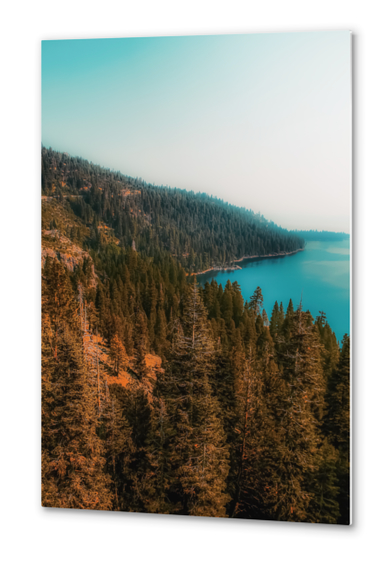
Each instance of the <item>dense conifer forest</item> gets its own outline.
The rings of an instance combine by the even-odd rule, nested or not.
[[[199,285],[193,273],[215,265],[224,265],[244,256],[295,251],[304,247],[304,240],[268,222],[263,217],[207,196],[148,184],[99,167],[82,160],[42,148],[42,506],[55,507],[341,524],[349,524],[350,340],[346,334],[340,346],[322,311],[316,319],[298,303],[277,303],[267,316],[260,286],[246,303],[237,283]]]
[[[91,229],[89,246],[98,247],[98,219],[114,230],[118,239],[123,246],[129,246],[135,241],[136,249],[158,260],[166,252],[174,256],[180,264],[191,271],[200,271],[214,265],[222,265],[246,256],[295,251],[304,247],[304,241],[302,237],[290,233],[265,220],[263,216],[228,204],[216,198],[183,190],[152,186],[139,179],[135,179],[94,165],[80,158],[72,158],[65,154],[42,149],[42,195],[48,197],[67,198],[73,210]]]

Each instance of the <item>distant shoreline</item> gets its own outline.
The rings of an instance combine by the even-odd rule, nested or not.
[[[295,254],[301,251],[304,251],[305,248],[301,248],[290,252],[283,252],[271,254],[263,255],[244,256],[241,258],[232,261],[236,263],[251,259],[263,259],[270,258],[283,257]],[[220,266],[216,266],[200,272],[191,273],[190,276],[196,275],[202,275],[209,272],[214,271],[233,271],[243,269],[239,266],[235,266],[231,265],[231,266],[224,267]]]

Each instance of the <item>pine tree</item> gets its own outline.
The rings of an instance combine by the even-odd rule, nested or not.
[[[232,510],[232,517],[240,516],[245,517],[252,515],[259,500],[257,496],[258,464],[260,456],[259,437],[262,429],[263,413],[261,399],[261,382],[257,366],[257,360],[251,346],[247,351],[243,364],[243,368],[236,378],[235,390],[236,398],[236,416],[235,431],[238,437],[233,444],[233,454],[235,474],[235,491],[234,504]]]
[[[279,323],[280,317],[279,306],[277,301],[275,301],[274,307],[272,313],[270,323],[270,331],[272,338],[275,338],[279,332],[279,327],[280,321]]]
[[[348,335],[345,335],[342,341],[342,347],[338,364],[329,381],[327,396],[326,401],[328,405],[328,409],[326,417],[326,427],[331,441],[335,447],[343,451],[349,450],[350,426],[350,339]]]
[[[149,370],[147,365],[146,358],[149,348],[149,343],[147,325],[147,320],[145,315],[139,308],[136,312],[136,321],[134,337],[134,343],[135,361],[137,376],[143,382],[149,374]]]
[[[155,333],[156,351],[159,355],[163,356],[166,352],[168,347],[167,334],[167,322],[164,310],[161,303],[158,307],[155,328]]]
[[[233,317],[236,328],[239,324],[243,314],[244,302],[241,292],[241,288],[236,281],[232,283],[233,289]]]
[[[174,513],[178,512],[180,508],[180,504],[174,501],[175,498],[170,498],[168,493],[172,482],[175,476],[172,470],[171,457],[168,450],[168,444],[174,433],[174,428],[172,427],[165,402],[163,398],[154,397],[153,402],[153,407],[151,413],[151,429],[148,436],[147,443],[147,458],[148,462],[147,487],[147,492],[145,500],[145,504],[149,513]]]
[[[117,332],[113,338],[111,342],[110,347],[109,356],[112,362],[114,374],[117,376],[120,370],[126,369],[128,365],[128,357],[126,353],[125,348],[123,344],[119,338]]]
[[[294,316],[292,331],[283,356],[283,375],[284,385],[279,389],[281,394],[274,398],[278,408],[277,415],[280,419],[277,433],[276,446],[273,451],[278,470],[267,483],[272,492],[273,499],[272,516],[280,520],[303,521],[309,520],[308,508],[311,498],[306,480],[309,474],[315,471],[318,463],[318,450],[321,440],[318,421],[314,413],[318,400],[323,400],[324,381],[320,359],[320,345],[314,327],[308,327],[309,315],[299,308]]]
[[[274,343],[270,334],[269,330],[263,330],[258,341],[258,367],[261,383],[261,399],[260,404],[262,424],[258,433],[258,442],[257,447],[259,451],[256,470],[255,495],[258,499],[253,503],[255,517],[262,519],[274,518],[275,508],[278,501],[278,490],[277,481],[282,447],[283,429],[281,413],[283,409],[283,402],[287,394],[287,386],[278,367],[276,360],[277,356]]]
[[[266,309],[263,309],[262,316],[263,320],[263,324],[265,328],[269,328],[269,322],[267,314],[265,310]]]
[[[289,339],[292,328],[294,317],[294,309],[292,300],[290,299],[283,324],[282,335],[285,340]]]
[[[339,492],[339,484],[337,472],[339,453],[329,442],[324,438],[317,452],[314,462],[314,469],[307,475],[307,488],[311,497],[308,507],[306,520],[314,522],[336,524],[340,516],[340,512],[338,500]]]
[[[171,483],[170,493],[175,494],[180,498],[183,513],[192,515],[225,516],[225,506],[229,498],[225,492],[227,474],[229,469],[227,449],[225,443],[225,437],[219,417],[219,407],[216,399],[212,396],[209,378],[214,368],[214,348],[207,322],[205,309],[199,295],[197,281],[188,286],[184,302],[181,328],[177,331],[171,354],[170,370],[166,378],[164,395],[170,411],[171,420],[175,433],[169,444],[169,454],[176,477],[176,481]]]
[[[254,311],[256,315],[260,314],[261,309],[263,305],[263,297],[262,292],[260,287],[257,287],[254,292],[250,299],[249,304],[249,308]]]
[[[284,315],[284,309],[282,301],[280,304],[279,311],[279,326],[280,330],[282,328],[285,316]]]
[[[155,500],[163,503],[163,497],[157,498],[155,490],[155,471],[159,470],[155,463],[154,450],[155,428],[154,421],[155,406],[151,404],[149,395],[141,383],[134,389],[126,391],[124,411],[131,430],[132,441],[134,446],[134,451],[131,456],[131,461],[124,474],[125,484],[122,496],[126,511],[143,512],[158,511],[155,507]]]
[[[131,429],[125,417],[120,401],[116,399],[113,391],[112,395],[108,390],[108,395],[101,420],[101,425],[99,432],[104,442],[106,462],[106,469],[111,478],[112,502],[112,510],[125,510],[126,507],[124,501],[127,478],[130,472],[131,464],[134,452]]]
[[[339,455],[337,466],[337,474],[340,488],[339,497],[340,509],[341,515],[338,522],[341,524],[349,524],[350,518],[350,403],[350,340],[349,336],[345,334],[342,343],[342,347],[338,364],[329,381],[326,399],[327,406],[327,412],[325,422],[325,428],[329,441],[338,449]]]

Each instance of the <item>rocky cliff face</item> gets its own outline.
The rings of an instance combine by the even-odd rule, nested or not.
[[[43,269],[47,256],[55,259],[64,264],[67,269],[72,272],[78,267],[82,267],[85,260],[90,260],[91,264],[91,278],[90,285],[97,288],[97,281],[98,279],[94,269],[94,265],[89,254],[73,243],[58,230],[42,230],[41,266]]]

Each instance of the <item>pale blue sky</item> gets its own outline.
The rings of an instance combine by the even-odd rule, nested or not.
[[[42,141],[45,146],[89,159],[99,164],[156,184],[207,192],[235,204],[248,207],[287,228],[341,230],[349,232],[351,165],[351,41],[349,31],[175,37],[48,41],[42,42]]]

